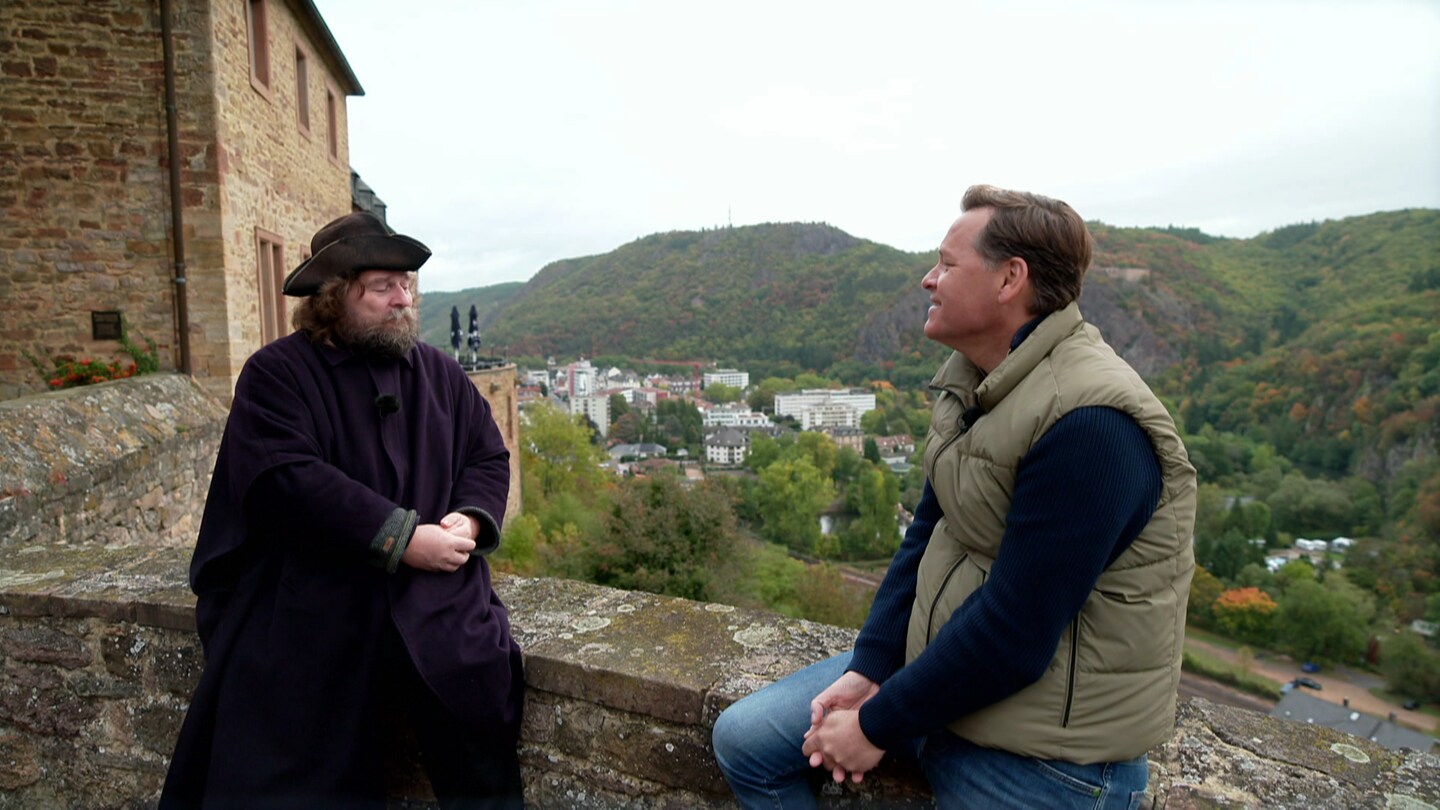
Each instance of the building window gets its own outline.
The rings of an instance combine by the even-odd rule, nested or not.
[[[283,254],[283,241],[275,234],[257,228],[255,232],[257,251],[257,287],[261,346],[286,335],[286,310],[282,288],[286,271]]]
[[[326,95],[326,108],[328,136],[328,149],[330,158],[337,160],[339,156],[338,119],[337,100],[333,91],[327,88]]]
[[[266,0],[245,0],[246,6],[251,77],[252,85],[268,97],[271,83]]]
[[[308,63],[305,53],[297,47],[295,52],[297,121],[301,132],[308,135],[310,131],[309,98],[308,89]]]

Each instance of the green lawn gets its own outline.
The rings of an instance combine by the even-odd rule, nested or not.
[[[1207,643],[1233,651],[1237,651],[1242,647],[1251,646],[1197,627],[1187,624],[1186,629],[1186,639],[1194,638]],[[1255,650],[1258,655],[1263,652],[1269,652],[1264,650]]]
[[[1281,696],[1279,683],[1261,675],[1245,672],[1239,667],[1202,652],[1188,649],[1183,654],[1182,667],[1186,671],[1230,685],[1242,691],[1270,700],[1278,700]]]

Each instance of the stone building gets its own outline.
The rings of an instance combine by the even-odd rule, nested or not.
[[[228,403],[238,370],[254,350],[289,331],[288,305],[278,290],[285,273],[308,255],[309,236],[325,222],[352,210],[352,178],[348,158],[346,98],[364,92],[311,0],[27,0],[0,3],[0,272],[0,400],[40,391],[47,386],[26,355],[47,364],[57,354],[121,360],[113,330],[122,317],[138,342],[156,341],[161,369],[191,372],[209,393]]]

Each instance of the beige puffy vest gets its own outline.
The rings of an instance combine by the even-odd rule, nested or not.
[[[938,372],[931,385],[939,390],[925,452],[925,471],[945,516],[937,523],[917,573],[917,593],[908,630],[906,661],[914,660],[964,599],[983,584],[1000,547],[1020,459],[1058,419],[1077,407],[1106,406],[1126,412],[1147,432],[1159,458],[1163,484],[1157,511],[1131,546],[1101,575],[1075,621],[1063,634],[1055,656],[1039,681],[1004,700],[956,720],[948,728],[971,742],[1028,756],[1087,764],[1132,759],[1168,739],[1173,729],[1188,591],[1194,568],[1192,538],[1196,506],[1196,477],[1170,415],[1135,371],[1119,358],[1073,304],[1049,316],[987,377],[958,352]],[[961,430],[963,410],[978,403],[986,412],[968,431]]]

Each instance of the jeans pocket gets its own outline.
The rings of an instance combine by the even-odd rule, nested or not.
[[[1032,759],[1036,779],[1035,786],[1037,793],[1056,798],[1056,807],[1081,806],[1076,803],[1086,799],[1097,803],[1106,792],[1104,783],[1093,781],[1095,777],[1103,777],[1103,771],[1094,766],[1078,766],[1070,763]],[[1078,770],[1082,773],[1071,773]]]

